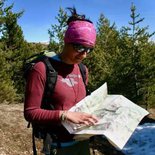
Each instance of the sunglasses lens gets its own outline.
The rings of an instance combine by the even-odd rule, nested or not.
[[[93,51],[93,48],[88,48],[87,51],[87,53],[89,53]]]
[[[85,48],[81,47],[80,47],[76,50],[80,53],[85,52]]]

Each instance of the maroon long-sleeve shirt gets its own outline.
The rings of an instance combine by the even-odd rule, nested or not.
[[[51,62],[53,66],[58,73],[58,75],[56,85],[53,93],[51,93],[51,101],[53,105],[56,108],[53,110],[49,110],[41,109],[42,100],[43,95],[46,81],[46,68],[43,62],[39,62],[35,65],[30,73],[27,81],[25,98],[24,115],[26,120],[35,123],[40,124],[47,125],[51,130],[56,129],[59,134],[60,138],[63,141],[68,140],[72,137],[63,126],[60,126],[61,122],[59,116],[60,109],[61,110],[68,110],[78,102],[83,99],[86,95],[85,85],[84,85],[78,64],[70,65],[69,65],[57,60],[55,60]]]

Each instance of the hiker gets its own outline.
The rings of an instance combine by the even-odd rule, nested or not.
[[[42,130],[49,131],[48,135],[52,136],[48,142],[47,133],[44,142],[44,148],[43,150],[44,154],[57,155],[90,155],[89,148],[89,140],[77,141],[73,139],[74,135],[68,133],[68,131],[63,127],[61,123],[66,120],[77,124],[82,124],[90,126],[94,125],[98,122],[98,118],[93,115],[87,113],[77,112],[72,112],[68,111],[69,109],[84,98],[86,97],[86,91],[82,76],[79,67],[79,65],[82,61],[93,49],[95,45],[96,37],[96,32],[93,24],[90,20],[86,19],[84,15],[78,15],[75,8],[70,9],[72,15],[69,18],[67,22],[68,27],[65,34],[64,39],[64,46],[62,52],[50,58],[50,62],[57,73],[57,78],[54,89],[51,93],[47,100],[46,95],[46,88],[45,90],[47,80],[46,67],[44,63],[40,61],[35,64],[31,70],[27,80],[25,98],[24,111],[24,115],[26,120],[32,123],[33,126],[42,126]],[[86,72],[86,85],[88,82],[88,70],[85,66]],[[53,106],[51,109],[47,106],[47,108],[43,108],[45,103]],[[50,152],[48,152],[46,146],[50,144]],[[52,135],[56,135],[54,139]]]

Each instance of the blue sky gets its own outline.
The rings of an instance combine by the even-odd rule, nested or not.
[[[77,10],[78,13],[84,14],[91,19],[94,23],[95,25],[98,20],[101,13],[102,13],[106,16],[105,17],[109,19],[112,24],[114,21],[118,29],[122,26],[126,26],[128,25],[128,21],[130,21],[130,7],[132,2],[136,5],[137,11],[137,13],[140,13],[140,17],[144,17],[145,19],[141,25],[139,26],[148,26],[149,24],[149,31],[151,32],[155,31],[155,13],[154,8],[155,4],[155,0],[82,0],[84,1],[76,0],[7,0],[5,5],[9,5],[14,2],[14,6],[13,11],[16,12],[23,10],[25,11],[23,15],[19,20],[19,24],[22,28],[24,35],[25,39],[30,42],[44,42],[49,41],[48,29],[51,27],[51,24],[56,24],[57,22],[55,18],[57,16],[59,8],[62,7],[64,10],[66,7],[70,7],[75,6]]]

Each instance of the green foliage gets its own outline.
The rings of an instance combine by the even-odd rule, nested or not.
[[[131,22],[129,22],[130,27],[122,27],[121,31],[120,32],[120,41],[118,45],[119,50],[121,54],[116,58],[119,60],[118,65],[115,65],[115,68],[113,74],[115,78],[115,82],[112,89],[116,91],[118,93],[120,93],[126,96],[133,101],[138,104],[148,104],[148,99],[147,95],[149,82],[151,80],[149,75],[148,77],[148,72],[153,73],[153,68],[149,68],[149,72],[148,71],[148,67],[146,64],[149,62],[146,60],[150,60],[150,56],[149,57],[152,48],[150,44],[149,39],[154,33],[150,34],[147,32],[148,28],[148,27],[139,28],[139,24],[145,19],[143,18],[139,18],[139,13],[137,16],[135,12],[136,11],[136,7],[132,4],[131,9]],[[152,67],[154,61],[150,61]]]
[[[4,89],[6,90],[1,92],[11,91],[10,92],[10,93],[4,93],[9,95],[7,96],[9,97],[5,97],[8,101],[10,96],[10,100],[11,102],[11,98],[15,98],[13,99],[19,101],[23,100],[24,90],[24,82],[22,68],[24,59],[30,56],[35,53],[41,52],[43,50],[48,48],[46,46],[39,43],[28,43],[24,40],[23,33],[21,28],[18,24],[18,19],[22,16],[23,12],[15,13],[12,12],[13,4],[12,5],[5,8],[4,7],[4,3],[0,3],[1,9],[0,7],[1,14],[0,19],[3,19],[1,25],[1,30],[0,28],[2,35],[0,40],[1,42],[1,49],[5,57],[6,55],[7,57],[7,61],[5,61],[4,66],[8,66],[9,64],[9,69],[8,67],[4,68],[4,73],[8,73],[7,74],[3,74],[4,81],[0,81],[4,84],[2,85],[2,90]],[[9,94],[14,91],[13,90],[17,93],[14,95]],[[10,91],[11,87],[13,89]]]
[[[141,58],[141,62],[142,62],[144,66],[143,75],[143,88],[142,86],[141,90],[143,93],[144,94],[143,97],[144,102],[147,104],[147,107],[155,107],[155,71],[154,73],[155,67],[155,61],[154,63],[155,57],[155,43],[151,42],[153,43],[147,44],[145,46],[145,51],[144,51],[142,56]]]
[[[1,41],[2,41],[6,44],[6,48],[12,50],[14,50],[22,48],[24,41],[23,33],[20,26],[17,24],[17,20],[22,16],[23,12],[23,11],[18,13],[14,13],[12,12],[13,4],[11,6],[4,8],[3,13],[3,21],[2,28],[1,33],[2,31],[2,36]]]
[[[12,72],[10,72],[11,64],[8,63],[7,59],[10,53],[10,51],[7,52],[7,53],[1,50],[1,49],[0,47],[0,84],[1,82],[0,87],[0,103],[7,102],[11,103],[14,102],[17,98],[16,93],[16,89],[14,87],[12,79],[11,81],[11,76]],[[4,45],[0,44],[1,48],[3,46]]]
[[[8,74],[10,74],[10,79],[12,82],[17,91],[16,90],[17,94],[18,97],[21,92],[21,89],[18,89],[21,87],[20,82],[22,78],[19,73],[21,66],[21,62],[20,62],[23,57],[23,53],[21,52],[24,48],[25,50],[25,44],[26,44],[24,40],[23,33],[21,28],[17,23],[18,19],[22,16],[23,12],[15,13],[12,12],[13,4],[3,9],[3,14],[2,19],[3,17],[3,22],[1,31],[2,33],[1,42],[5,45],[3,49],[6,53],[6,55],[9,51],[8,62],[10,64],[11,64]]]

